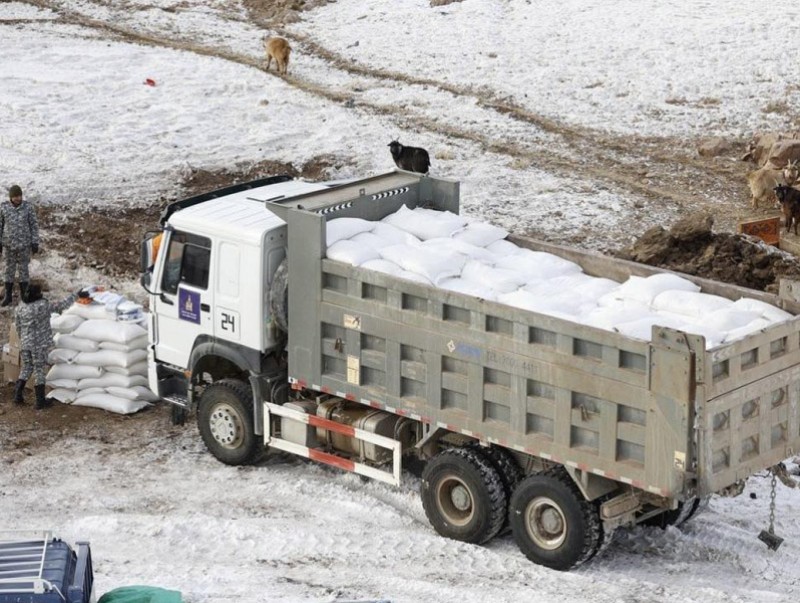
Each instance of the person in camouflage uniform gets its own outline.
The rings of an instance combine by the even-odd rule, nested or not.
[[[29,273],[28,269],[31,253],[38,253],[39,247],[39,231],[35,210],[27,201],[23,201],[21,188],[17,185],[12,185],[9,190],[10,202],[0,204],[0,255],[5,251],[5,270],[4,274],[5,294],[0,306],[9,306],[12,301],[12,290],[16,272],[19,272],[20,299],[22,298],[29,281]]]
[[[45,366],[49,349],[52,345],[53,339],[50,323],[50,313],[60,313],[71,305],[79,297],[88,297],[90,293],[82,289],[58,302],[50,302],[43,297],[40,285],[32,284],[26,291],[23,298],[24,303],[17,307],[15,314],[16,327],[21,349],[21,371],[15,386],[14,403],[22,404],[25,385],[31,374],[35,373],[35,393],[36,397],[35,408],[40,411],[53,403],[45,398]]]

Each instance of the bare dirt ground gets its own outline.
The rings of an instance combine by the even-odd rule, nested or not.
[[[412,116],[417,129],[477,143],[487,151],[504,154],[521,166],[530,165],[560,175],[579,174],[596,185],[614,187],[640,199],[644,212],[668,203],[686,214],[697,212],[713,215],[716,236],[710,231],[689,241],[674,237],[666,223],[663,232],[651,231],[632,249],[617,251],[621,256],[750,287],[765,288],[774,283],[776,274],[800,275],[797,263],[789,257],[775,263],[734,235],[739,220],[777,215],[776,209],[750,210],[745,175],[755,166],[739,160],[746,148],[746,140],[732,140],[722,156],[702,158],[696,151],[700,141],[619,136],[563,124],[530,112],[508,98],[499,98],[490,91],[355,65],[306,38],[288,33],[283,26],[300,18],[303,11],[331,0],[244,0],[251,21],[265,30],[287,37],[304,52],[322,59],[335,68],[356,76],[433,87],[457,96],[474,98],[486,110],[498,112],[557,136],[557,146],[533,148],[492,138],[488,135]],[[153,204],[123,210],[100,208],[46,206],[38,211],[45,244],[77,265],[92,266],[112,280],[137,278],[139,241],[146,230],[156,228],[161,210],[174,199],[164,198]],[[62,405],[38,414],[31,407],[32,392],[27,392],[28,405],[20,407],[11,405],[11,387],[0,388],[0,461],[13,462],[14,455],[32,453],[37,446],[55,445],[64,433],[77,433],[111,443],[135,431],[169,424],[169,412],[160,405],[128,418],[95,409]],[[104,31],[110,37],[143,44],[183,49],[263,69],[258,59],[184,40],[126,29],[123,25],[92,20],[70,9],[67,3],[44,0],[27,0],[29,4],[54,10],[62,21]],[[315,180],[324,179],[330,169],[347,159],[325,156],[301,166],[266,161],[243,170],[195,171],[184,181],[183,197],[268,175],[283,173]],[[281,76],[290,84],[333,102],[352,102],[350,95],[290,76]],[[101,228],[94,228],[96,243],[87,249],[76,215],[90,211]],[[564,244],[580,245],[593,236],[591,225],[569,240],[554,240],[549,233],[533,231],[525,234]],[[11,309],[0,310],[0,334],[7,333],[12,314]],[[383,115],[386,109],[360,100],[358,108]],[[662,254],[642,251],[655,241],[663,246]],[[394,108],[391,118],[403,120],[403,111]],[[169,10],[181,11],[180,3]],[[757,271],[759,279],[749,278]]]

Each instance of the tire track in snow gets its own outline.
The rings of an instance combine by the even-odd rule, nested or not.
[[[488,128],[472,130],[405,107],[387,106],[361,99],[355,100],[352,91],[336,90],[327,85],[291,75],[270,74],[305,92],[332,102],[405,123],[409,129],[422,130],[448,139],[463,140],[479,145],[484,151],[504,156],[571,179],[577,176],[583,181],[591,180],[624,190],[651,201],[671,203],[685,210],[713,209],[720,225],[732,230],[745,201],[742,165],[726,165],[700,161],[668,149],[681,147],[676,141],[652,141],[610,136],[556,122],[518,106],[509,100],[496,98],[492,92],[483,92],[467,87],[391,71],[356,65],[313,41],[307,36],[287,31],[278,32],[301,46],[306,53],[323,61],[341,76],[366,78],[383,85],[409,85],[438,90],[440,94],[473,100],[492,120],[502,116],[556,138],[557,144],[522,143],[491,135]],[[29,4],[56,12],[64,22],[105,31],[119,40],[182,51],[225,60],[265,72],[262,58],[184,39],[174,39],[155,33],[144,33],[122,25],[89,17],[57,0],[24,0]],[[265,19],[254,16],[250,22],[262,28],[272,26]],[[240,17],[224,16],[231,22],[243,23]],[[95,2],[95,6],[108,7],[109,3]]]

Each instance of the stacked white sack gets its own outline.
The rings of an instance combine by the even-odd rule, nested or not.
[[[147,386],[147,344],[148,336],[141,306],[128,301],[116,294],[104,292],[94,294],[91,304],[75,303],[61,315],[52,315],[51,326],[54,333],[54,347],[47,358],[51,367],[47,375],[47,384],[54,389],[47,395],[62,402],[82,406],[91,406],[122,414],[135,413],[159,398]]]
[[[377,223],[356,218],[339,218],[327,222],[327,257],[353,265],[441,288],[607,330],[621,333],[633,338],[650,341],[653,325],[668,327],[704,336],[709,349],[759,331],[770,325],[790,319],[792,315],[766,303],[745,297],[736,302],[700,292],[700,288],[687,279],[668,273],[642,277],[632,276],[624,283],[585,274],[579,265],[553,254],[521,248],[506,239],[508,231],[490,224],[474,221],[450,212],[404,207]]]

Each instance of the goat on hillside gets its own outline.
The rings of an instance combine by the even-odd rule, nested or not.
[[[747,174],[748,183],[751,191],[751,202],[753,209],[758,209],[760,204],[770,202],[775,187],[786,184],[781,170],[767,167],[762,167]]]
[[[399,141],[395,140],[389,144],[391,154],[397,167],[403,170],[426,174],[429,172],[430,164],[429,153],[423,148],[403,146]]]
[[[800,220],[800,190],[784,185],[778,185],[773,190],[781,206],[785,219],[786,229],[787,233],[794,222],[794,234],[798,235],[798,223]]]
[[[791,186],[796,183],[800,175],[800,160],[795,160],[791,161],[788,161],[786,165],[783,170],[783,175],[787,186]]]
[[[289,44],[285,39],[278,37],[269,37],[264,39],[264,47],[267,58],[267,65],[266,70],[269,71],[273,57],[275,59],[278,72],[285,75],[287,72],[291,48]]]

